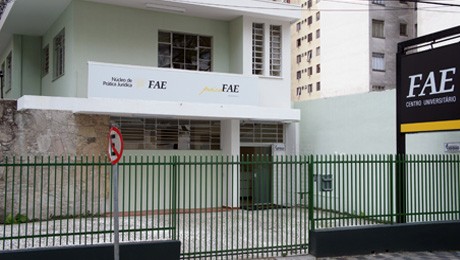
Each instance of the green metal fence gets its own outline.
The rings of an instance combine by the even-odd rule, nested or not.
[[[189,157],[169,156],[165,157],[126,157],[119,165],[119,174],[120,241],[136,241],[158,239],[178,239],[182,241],[181,258],[228,257],[238,255],[251,258],[283,254],[305,253],[308,245],[308,224],[306,198],[303,190],[306,186],[307,157],[285,157],[275,158],[267,156],[249,157]],[[111,167],[106,158],[94,157],[64,157],[41,158],[5,158],[0,165],[0,250],[65,245],[111,243],[113,234],[111,184]]]
[[[394,224],[401,218],[408,222],[460,220],[460,155],[409,155],[405,156],[385,155],[335,155],[310,157],[309,185],[310,185],[309,201],[311,206],[311,229],[361,225]],[[402,169],[402,181],[398,182],[396,169],[401,165]],[[403,205],[404,211],[399,213],[396,206],[398,204]],[[398,192],[404,194],[398,202]]]
[[[403,157],[388,155],[364,155],[336,156],[244,156],[240,157],[214,156],[125,157],[119,164],[120,241],[140,241],[156,239],[179,239],[182,243],[181,258],[199,258],[214,257],[229,258],[240,257],[247,258],[306,253],[308,246],[308,230],[360,225],[393,224],[403,214],[407,222],[460,220],[460,155],[418,155]],[[35,157],[31,158],[13,157],[0,160],[0,250],[66,245],[111,243],[113,238],[111,166],[105,157]],[[396,172],[398,165],[404,165],[405,213],[396,213],[396,193],[403,187],[397,187]]]

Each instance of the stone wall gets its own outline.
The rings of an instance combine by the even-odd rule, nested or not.
[[[105,155],[107,148],[107,135],[110,124],[108,116],[73,114],[72,112],[64,111],[53,111],[39,110],[17,111],[16,101],[0,101],[0,158],[7,156],[34,156],[38,155],[42,156],[81,155]]]
[[[63,216],[100,214],[93,211],[96,204],[105,202],[110,197],[107,191],[110,169],[106,167],[89,167],[75,164],[84,163],[86,156],[90,156],[89,163],[94,154],[104,160],[108,145],[107,136],[110,124],[109,116],[75,114],[65,111],[49,111],[39,110],[17,111],[16,101],[2,101],[0,103],[0,224],[9,215],[15,216],[19,214],[26,216],[29,220],[36,219],[46,219]],[[27,166],[5,166],[5,163],[10,163],[15,162],[29,162]],[[95,197],[96,201],[89,201],[85,204],[82,200],[86,196]]]

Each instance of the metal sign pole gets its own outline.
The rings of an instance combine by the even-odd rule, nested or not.
[[[120,130],[114,126],[112,126],[109,132],[109,136],[108,155],[112,165],[113,197],[113,204],[114,238],[114,259],[119,260],[119,223],[119,183],[118,179],[119,167],[118,163],[121,158],[123,151],[123,140],[122,135]]]
[[[119,215],[118,196],[119,192],[118,177],[118,163],[114,165],[112,165],[113,181],[113,193],[114,199],[113,197],[114,205],[113,213],[114,215],[114,260],[119,260]]]

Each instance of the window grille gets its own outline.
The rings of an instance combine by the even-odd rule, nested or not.
[[[64,75],[65,69],[65,30],[63,29],[54,39],[54,73],[53,78],[56,79]]]
[[[281,26],[271,25],[270,26],[270,76],[281,76],[281,60],[282,56],[281,43]]]
[[[252,66],[253,74],[256,75],[263,75],[264,69],[263,71],[264,63],[264,41],[265,37],[264,36],[264,24],[257,23],[253,23],[252,40],[252,46],[253,50],[252,57]]]
[[[220,150],[220,121],[196,120],[159,119],[151,118],[130,118],[120,117],[118,118],[112,118],[112,122],[118,125],[123,135],[125,149],[138,150],[170,150],[174,149],[185,150]]]
[[[283,124],[279,123],[273,123],[269,122],[265,123],[247,122],[243,121],[240,126],[240,142],[243,143],[284,143],[284,129]],[[300,95],[299,90],[297,95]]]

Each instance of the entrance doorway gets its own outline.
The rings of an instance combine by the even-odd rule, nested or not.
[[[272,188],[273,190],[272,181],[272,164],[270,163],[272,152],[271,147],[241,147],[240,150],[242,164],[240,171],[240,204],[242,208],[249,209],[253,209],[266,207],[272,204]]]

